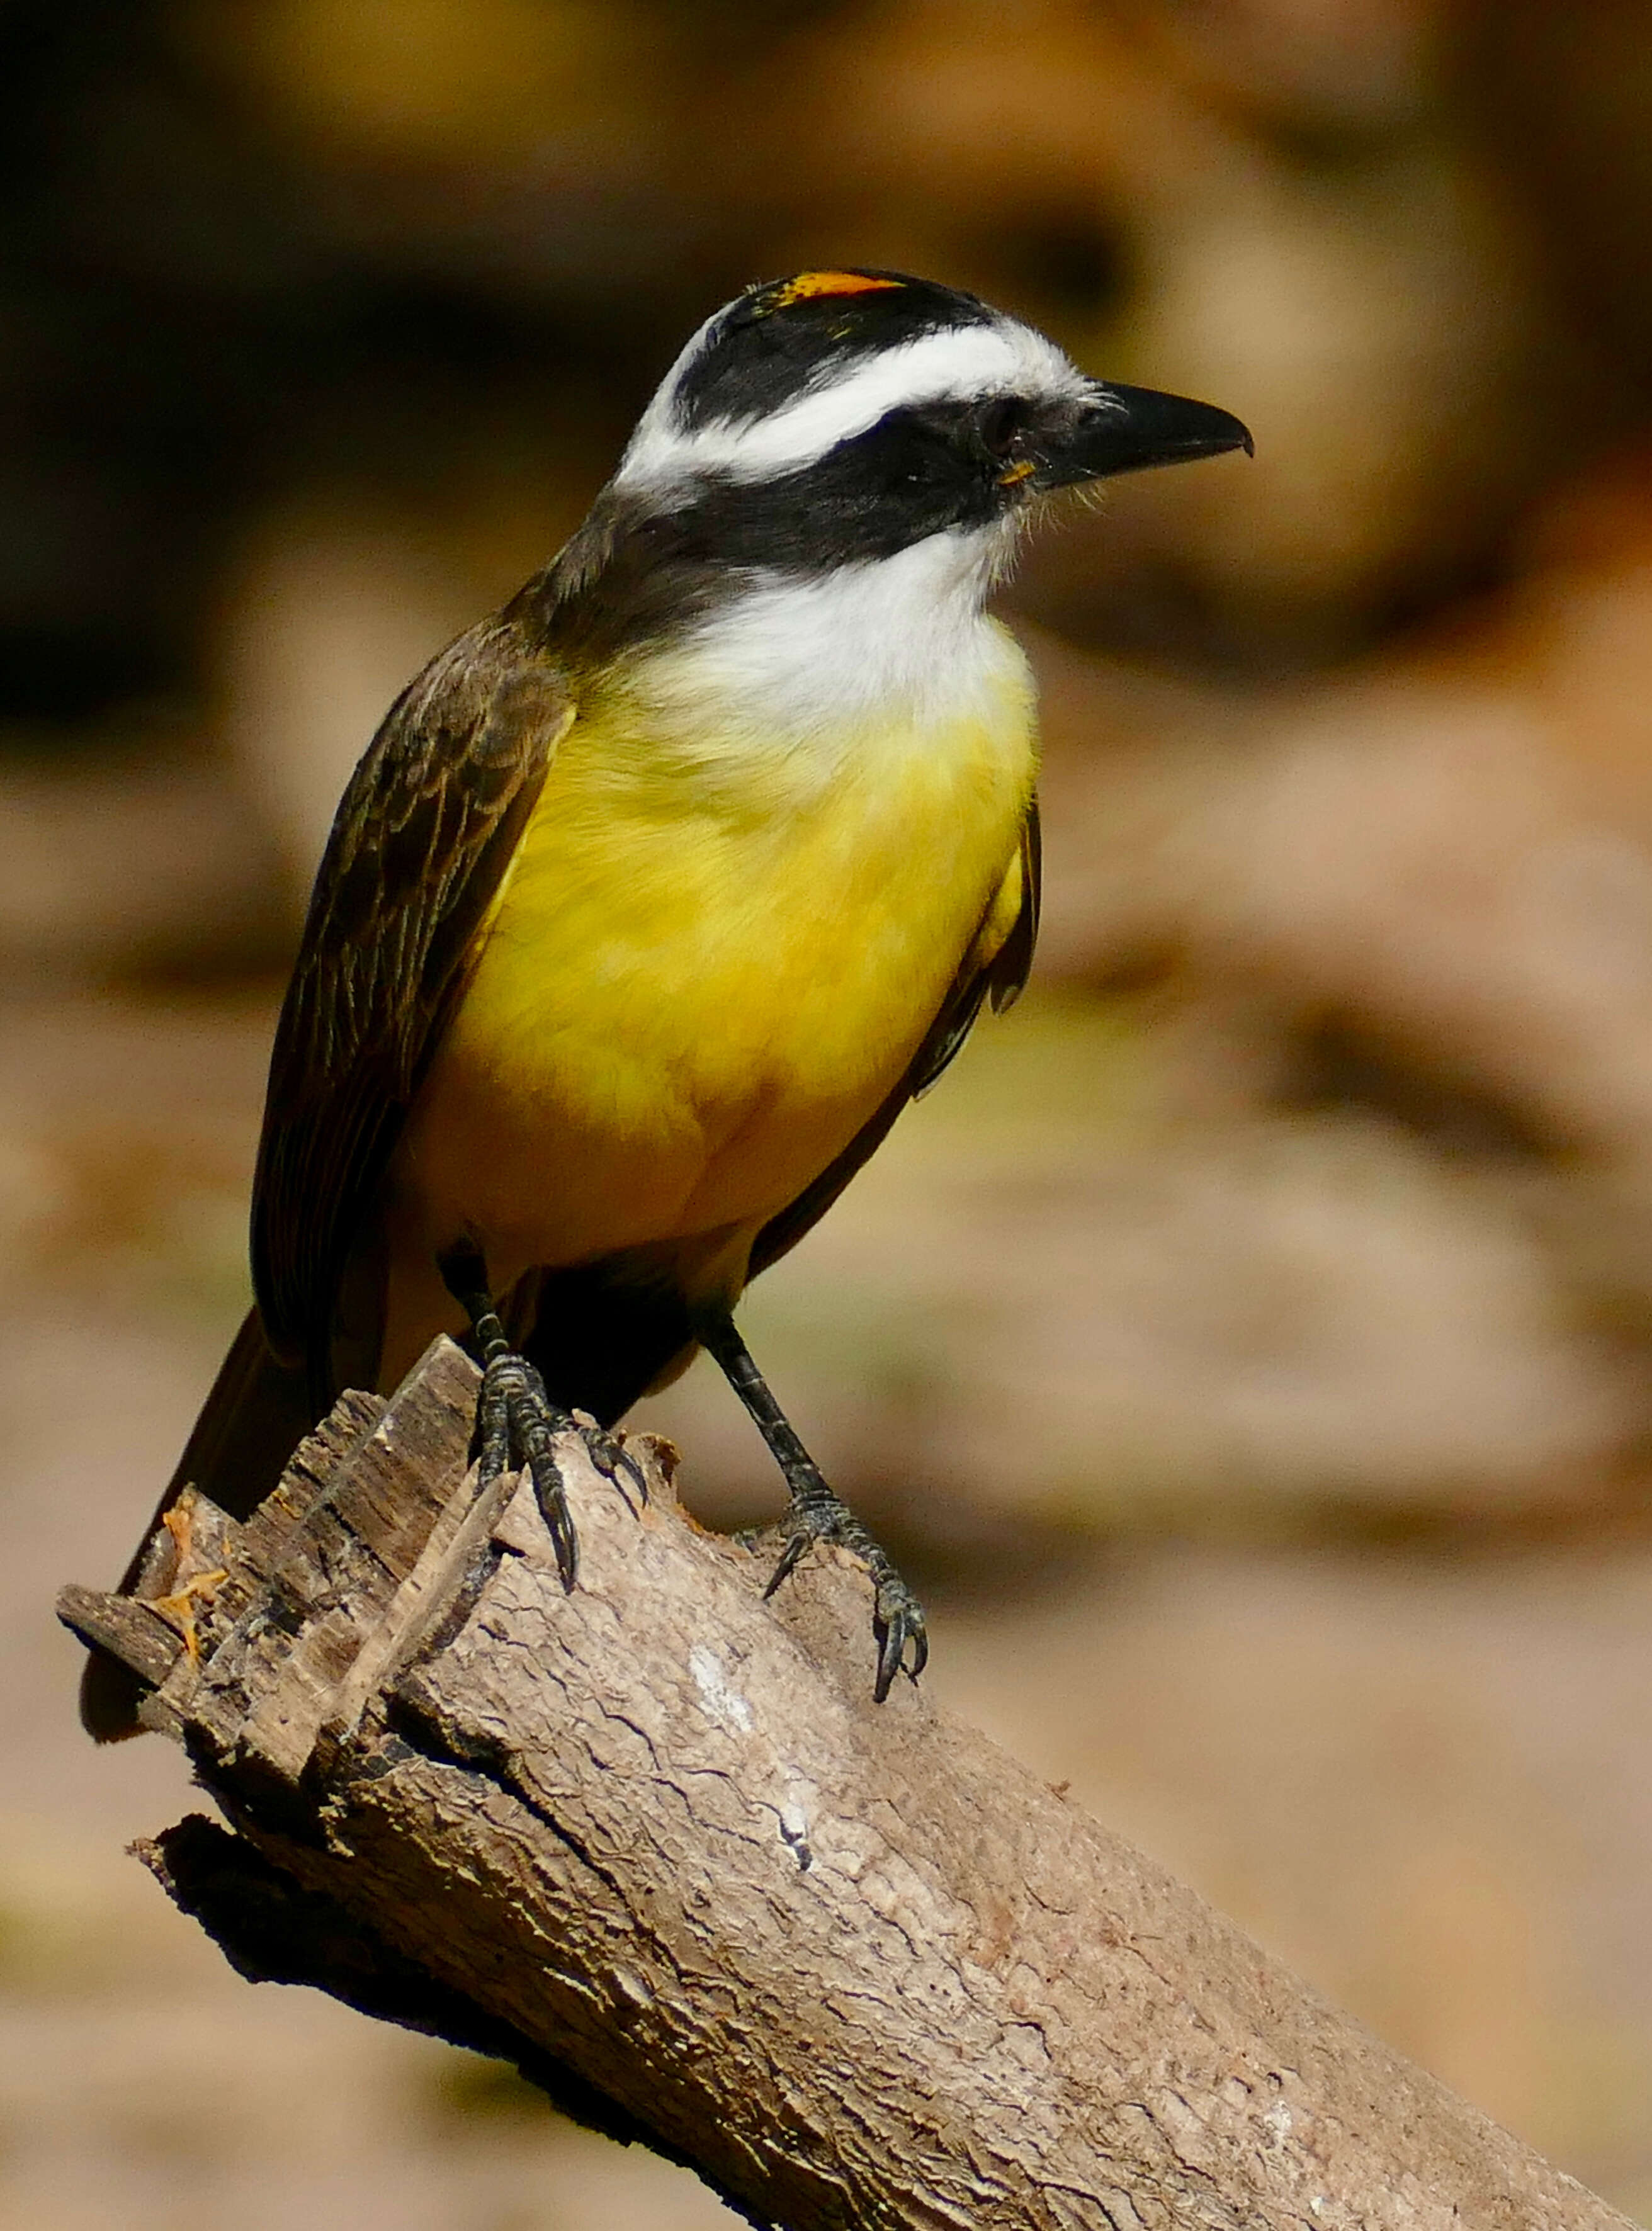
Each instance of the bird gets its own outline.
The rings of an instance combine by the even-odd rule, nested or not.
[[[1092,378],[1037,328],[960,288],[894,270],[845,267],[754,284],[706,320],[672,362],[585,521],[541,572],[434,657],[394,703],[347,786],[326,846],[275,1037],[250,1213],[254,1305],[230,1348],[160,1506],[190,1485],[244,1516],[345,1386],[391,1390],[438,1333],[465,1339],[482,1369],[475,1444],[482,1478],[528,1471],[567,1588],[576,1585],[579,1542],[554,1441],[572,1429],[615,1485],[642,1484],[615,1429],[632,1404],[709,1351],[768,1442],[788,1491],[770,1594],[818,1542],[842,1544],[871,1576],[877,1701],[929,1655],[923,1608],[881,1546],[826,1482],[762,1376],[734,1320],[746,1284],[794,1248],[960,1050],[983,1008],[1006,1010],[1027,982],[1038,928],[1040,869],[1035,697],[1026,654],[987,604],[1052,497],[1111,475],[1253,447],[1240,419],[1208,403]],[[133,1678],[94,1655],[81,1697],[87,1725],[106,1740],[136,1727]]]

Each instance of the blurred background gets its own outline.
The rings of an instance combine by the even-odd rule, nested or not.
[[[302,1996],[238,1983],[120,1849],[188,1802],[182,1759],[157,1742],[94,1756],[72,1717],[77,1652],[49,1617],[55,1587],[120,1569],[244,1302],[244,1212],[269,1025],[334,798],[395,689],[450,633],[512,591],[575,522],[658,376],[700,317],[748,279],[842,262],[910,267],[1038,320],[1093,371],[1208,397],[1252,424],[1258,456],[1122,483],[1036,551],[1008,600],[1043,677],[1048,925],[1033,992],[912,1116],[818,1233],[751,1297],[753,1343],[831,1471],[898,1551],[934,1613],[933,1689],[1182,1874],[1388,2038],[1629,2210],[1652,2214],[1652,0],[10,0],[0,19],[0,2209],[44,2231],[147,2231],[178,2221],[441,2231],[704,2231],[731,2220],[686,2176],[567,2131],[502,2073]],[[683,1442],[690,1498],[719,1521],[774,1510],[776,1483],[729,1397],[697,1370],[648,1419]]]

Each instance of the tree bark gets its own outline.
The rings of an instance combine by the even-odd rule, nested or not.
[[[186,1821],[145,1853],[246,1974],[314,1982],[366,2010],[515,2058],[574,2113],[690,2163],[752,2221],[816,2231],[882,2225],[932,2231],[1623,2231],[1624,2219],[1334,2010],[1194,1896],[909,1685],[872,1705],[867,1583],[845,1559],[817,1555],[771,1604],[761,1596],[767,1562],[693,1525],[673,1503],[667,1445],[636,1435],[653,1491],[639,1510],[593,1471],[575,1439],[562,1444],[581,1537],[580,1583],[564,1594],[532,1492],[509,1478],[483,1497],[465,1465],[476,1374],[456,1348],[439,1342],[391,1402],[348,1395],[245,1526],[189,1499],[146,1575],[146,1600],[65,1590],[61,1615],[153,1685],[145,1718],[183,1740],[234,1831]]]

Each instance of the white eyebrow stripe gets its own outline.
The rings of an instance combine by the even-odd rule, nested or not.
[[[742,479],[764,477],[813,462],[845,440],[867,430],[894,408],[1007,391],[1075,397],[1088,392],[1091,385],[1053,344],[1031,328],[1007,321],[935,332],[884,351],[766,418],[715,421],[700,429],[684,430],[674,419],[677,376],[694,352],[686,351],[641,417],[615,476],[617,486],[669,481],[699,471],[718,470]]]

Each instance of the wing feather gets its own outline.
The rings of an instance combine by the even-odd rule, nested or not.
[[[508,620],[492,619],[458,638],[409,687],[390,713],[345,792],[321,864],[275,1038],[252,1205],[253,1279],[267,1338],[278,1358],[308,1364],[314,1396],[330,1400],[328,1356],[334,1301],[345,1264],[463,975],[464,964],[541,789],[553,752],[574,715],[571,695],[557,669]]]

